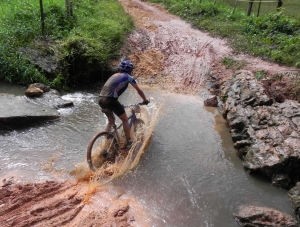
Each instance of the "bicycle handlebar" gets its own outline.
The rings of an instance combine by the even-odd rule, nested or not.
[[[148,99],[148,103],[147,104],[143,103],[143,102],[138,103],[129,105],[123,105],[124,108],[135,107],[133,106],[143,105],[147,105],[149,102],[150,104],[150,99]]]

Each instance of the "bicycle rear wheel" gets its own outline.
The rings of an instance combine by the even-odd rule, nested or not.
[[[90,141],[87,148],[87,160],[89,167],[92,171],[96,171],[96,169],[101,167],[104,163],[109,161],[113,162],[114,161],[117,150],[117,144],[116,139],[115,139],[113,134],[106,132],[101,132],[97,134],[90,140]]]

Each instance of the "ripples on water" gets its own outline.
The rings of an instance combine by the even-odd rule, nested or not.
[[[236,212],[239,205],[247,205],[268,206],[287,213],[294,214],[286,196],[286,191],[271,186],[269,182],[249,175],[245,172],[233,146],[224,120],[214,108],[204,108],[202,100],[198,97],[170,94],[149,89],[144,92],[161,106],[158,121],[148,147],[135,167],[125,174],[111,182],[108,186],[112,188],[121,188],[127,194],[136,198],[149,213],[150,217],[146,220],[152,226],[192,227],[213,226],[237,226],[232,217],[232,213]],[[0,134],[1,178],[14,174],[25,180],[43,180],[57,178],[70,178],[69,172],[82,163],[86,165],[85,156],[87,143],[94,134],[103,129],[106,124],[106,119],[100,111],[97,101],[97,95],[86,92],[78,92],[63,96],[63,98],[74,102],[74,108],[60,109],[61,117],[60,121],[52,122],[27,129],[16,130]],[[134,103],[140,101],[134,91],[129,89],[121,100],[125,104]]]

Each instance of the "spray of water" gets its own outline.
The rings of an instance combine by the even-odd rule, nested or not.
[[[160,110],[160,106],[158,106],[152,101],[150,106],[150,104],[146,107],[141,108],[141,112],[137,116],[144,124],[137,124],[135,132],[132,131],[134,138],[134,143],[130,150],[129,150],[127,154],[123,154],[118,156],[113,163],[108,162],[101,166],[97,171],[93,173],[88,169],[86,164],[82,164],[76,167],[78,169],[74,175],[80,180],[85,180],[89,175],[89,186],[88,191],[86,194],[85,202],[88,202],[90,197],[97,191],[102,187],[116,178],[125,174],[129,170],[133,169],[138,163],[148,146],[150,142],[151,137],[155,129],[159,114]]]

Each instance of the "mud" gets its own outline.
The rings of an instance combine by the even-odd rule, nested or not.
[[[144,83],[172,92],[190,94],[199,94],[199,91],[204,87],[214,94],[218,94],[219,88],[237,69],[235,68],[226,68],[222,63],[222,59],[227,58],[233,59],[243,65],[241,69],[248,70],[255,74],[256,72],[264,70],[265,74],[266,82],[262,81],[269,94],[273,94],[273,90],[277,90],[276,94],[285,98],[296,99],[296,95],[291,93],[292,84],[290,75],[299,72],[299,69],[280,65],[251,56],[237,53],[230,47],[225,39],[221,39],[209,36],[208,34],[192,28],[189,24],[170,14],[164,10],[162,6],[147,3],[135,0],[120,0],[125,9],[134,19],[137,28],[128,39],[123,52],[125,56],[130,58],[135,63],[136,67],[134,74],[138,79]],[[278,75],[285,75],[279,80],[273,79]]]
[[[207,34],[197,30],[192,29],[190,25],[182,21],[175,16],[169,14],[160,6],[134,0],[120,0],[126,11],[133,17],[136,24],[136,29],[129,37],[126,44],[122,50],[124,56],[132,60],[135,65],[134,75],[140,83],[177,93],[199,94],[200,90],[205,87],[213,93],[217,93],[219,88],[226,79],[232,75],[234,70],[226,68],[221,62],[224,57],[232,58],[246,63],[243,69],[255,72],[263,69],[269,76],[285,72],[293,72],[297,69],[282,66],[264,61],[260,59],[245,55],[237,54],[227,45],[226,40],[211,37]],[[0,190],[0,226],[108,226],[151,226],[151,224],[142,222],[147,215],[139,204],[131,198],[127,198],[123,192],[113,192],[108,188],[103,189],[97,184],[93,188],[85,181],[75,181],[56,182],[52,181],[39,183],[24,183],[6,179],[2,184]],[[282,78],[280,83],[287,83],[285,87],[277,84],[277,91],[285,97],[290,97],[290,81]],[[265,82],[265,86],[270,88],[270,95],[274,87],[272,82]]]
[[[140,215],[142,210],[134,200],[130,198],[123,198],[122,192],[119,192],[114,195],[108,192],[108,189],[104,189],[98,188],[97,197],[102,201],[101,205],[95,205],[94,199],[85,200],[89,187],[86,183],[77,183],[69,181],[65,182],[61,182],[49,181],[41,183],[30,183],[24,184],[11,180],[4,180],[3,184],[0,189],[0,226],[6,227],[11,226],[17,227],[34,226],[82,226],[86,227],[91,226],[147,226],[142,219],[135,216],[138,212]]]

